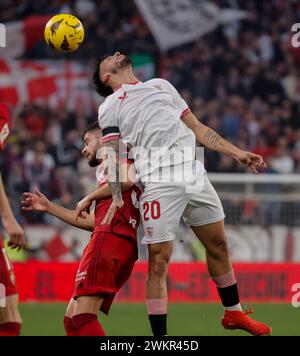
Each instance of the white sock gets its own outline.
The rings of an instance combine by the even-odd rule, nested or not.
[[[242,311],[242,308],[240,303],[237,304],[233,306],[228,307],[224,307],[225,310],[230,311]]]

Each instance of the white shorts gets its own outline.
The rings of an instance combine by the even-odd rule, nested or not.
[[[214,188],[211,184],[204,170],[197,179],[198,183],[193,189],[186,189],[186,183],[147,183],[141,198],[140,210],[143,223],[144,235],[141,243],[148,244],[159,243],[174,240],[178,232],[181,218],[190,226],[200,226],[224,220],[225,216],[221,202]]]

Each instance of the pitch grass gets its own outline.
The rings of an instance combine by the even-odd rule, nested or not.
[[[220,323],[220,317],[223,311],[221,306],[217,304],[199,304],[175,303],[169,305],[169,336],[226,336],[249,335],[242,331],[228,331],[223,329]],[[36,336],[41,335],[49,336],[56,335],[64,335],[63,325],[62,322],[66,306],[65,304],[57,303],[21,303],[20,308],[23,319],[23,324],[22,335],[27,336],[32,335]],[[107,334],[111,336],[150,336],[151,332],[148,321],[144,303],[128,304],[116,303],[112,308],[109,317],[100,313],[100,320]],[[255,304],[255,318],[269,324],[273,329],[273,335],[282,336],[286,335],[295,336],[300,336],[300,308],[296,309],[289,304]]]

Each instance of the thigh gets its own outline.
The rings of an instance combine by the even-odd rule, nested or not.
[[[187,198],[185,193],[184,186],[178,185],[156,184],[158,185],[152,185],[150,188],[146,187],[141,198],[140,210],[143,224],[144,234],[142,242],[144,244],[155,244],[175,240],[181,217],[187,204]]]
[[[6,305],[4,308],[0,307],[0,324],[7,322],[17,322],[21,323],[22,322],[18,309],[18,294],[14,294],[7,297],[6,296],[5,305]]]
[[[100,295],[98,296],[81,296],[77,298],[74,310],[74,312],[73,316],[76,315],[86,313],[96,314],[97,315],[100,309],[104,297]]]
[[[74,314],[76,304],[76,300],[72,298],[71,299],[68,304],[67,309],[65,314],[68,318],[69,316],[71,319]]]
[[[189,201],[183,215],[185,222],[192,227],[195,226],[201,226],[206,225],[224,220],[225,216],[221,201],[216,192],[205,173],[204,179],[204,183],[202,189],[198,192],[190,196]]]
[[[199,226],[192,226],[191,228],[198,238],[202,243],[206,249],[214,248],[215,246],[223,243],[226,242],[226,238],[224,224],[224,220]]]

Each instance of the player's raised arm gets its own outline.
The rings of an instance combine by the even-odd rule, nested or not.
[[[205,147],[218,152],[223,153],[232,157],[240,164],[244,164],[250,167],[254,173],[258,173],[266,168],[266,165],[262,157],[253,153],[241,150],[241,149],[222,138],[219,134],[199,121],[189,108],[187,104],[181,96],[173,85],[167,81],[163,80],[163,84],[167,87],[169,91],[172,95],[174,100],[174,104],[180,109],[182,113],[181,118],[184,123],[193,131],[196,137],[197,141],[201,143]]]
[[[240,164],[244,164],[250,167],[254,173],[258,173],[266,168],[266,164],[261,156],[250,152],[244,151],[240,149],[236,146],[224,139],[217,133],[212,129],[208,127],[199,121],[191,111],[182,117],[182,121],[193,131],[195,135],[197,140],[204,146],[212,150],[228,155],[232,157]]]
[[[46,212],[71,225],[84,230],[90,231],[94,231],[95,220],[93,212],[90,214],[84,213],[84,219],[76,219],[76,211],[74,210],[67,209],[52,202],[48,200],[46,196],[41,193],[36,187],[34,193],[27,192],[23,193],[24,199],[22,202],[23,210],[26,211],[35,211]]]
[[[20,225],[19,225],[14,216],[6,194],[3,183],[2,178],[0,173],[0,213],[3,225],[9,236],[9,240],[8,245],[13,248],[17,248],[18,250],[25,245],[25,236],[24,231]]]

